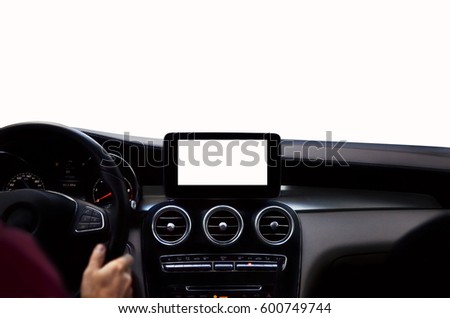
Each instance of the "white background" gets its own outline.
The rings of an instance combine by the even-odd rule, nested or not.
[[[251,299],[212,299],[153,299],[149,298],[133,299],[88,299],[72,298],[70,299],[0,299],[2,314],[9,318],[18,318],[35,316],[37,312],[48,318],[61,318],[98,317],[102,316],[112,318],[120,317],[151,318],[191,317],[206,318],[225,318],[253,317],[288,318],[309,317],[320,318],[361,318],[397,317],[420,318],[426,317],[441,318],[447,318],[450,313],[447,299],[348,299],[340,298],[336,299],[306,298],[301,299],[289,298],[259,299],[255,298]],[[117,306],[155,306],[159,304],[169,307],[173,305],[187,306],[200,305],[214,306],[220,304],[225,307],[232,306],[251,306],[251,314],[166,314],[120,314]],[[283,308],[287,308],[287,302],[293,308],[295,303],[299,303],[297,308],[301,308],[301,303],[307,303],[310,309],[309,303],[316,303],[331,304],[331,313],[318,311],[311,313],[306,313],[291,311],[287,313],[261,313],[261,307],[268,307],[270,303],[283,303]]]
[[[0,1],[0,126],[21,121],[37,120],[54,121],[73,126],[120,133],[127,131],[132,135],[162,138],[168,131],[235,131],[276,132],[283,138],[312,139],[325,140],[325,131],[331,130],[335,140],[450,146],[450,129],[446,110],[450,105],[450,2],[434,0],[390,0],[368,1],[355,0],[291,1],[206,0],[140,1],[91,0],[69,1],[14,1]]]

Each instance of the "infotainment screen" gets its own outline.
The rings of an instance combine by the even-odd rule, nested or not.
[[[265,198],[278,196],[280,188],[280,169],[279,150],[280,138],[277,134],[265,133],[171,133],[166,135],[164,140],[165,154],[165,165],[164,174],[166,196],[174,198],[196,198],[200,197],[209,198],[239,198],[244,197]]]

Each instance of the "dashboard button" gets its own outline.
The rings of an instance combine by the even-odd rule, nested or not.
[[[184,270],[187,271],[209,271],[212,269],[212,265],[211,264],[207,264],[201,263],[203,264],[184,264]]]
[[[166,271],[182,271],[184,267],[183,266],[185,265],[181,264],[167,264],[163,266]]]
[[[185,272],[204,271],[211,271],[212,269],[212,264],[210,263],[178,263],[176,264],[164,264],[163,267],[166,271],[171,272]]]
[[[237,263],[236,266],[236,270],[249,271],[277,271],[278,265],[275,263],[269,262],[271,263],[256,263],[248,262],[246,263]]]
[[[235,268],[234,267],[233,263],[215,263],[214,266],[214,270],[219,271],[231,271]]]

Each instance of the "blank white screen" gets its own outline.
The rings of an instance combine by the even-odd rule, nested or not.
[[[254,185],[263,186],[267,185],[268,181],[267,162],[266,158],[267,150],[267,140],[179,140],[178,145],[178,185],[182,186],[197,185],[242,185],[249,186]]]

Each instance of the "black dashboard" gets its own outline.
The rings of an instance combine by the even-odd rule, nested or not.
[[[449,197],[445,186],[450,180],[450,150],[420,147],[347,144],[342,151],[343,162],[317,151],[314,158],[302,156],[302,142],[283,140],[281,147],[281,192],[276,198],[215,198],[205,197],[172,199],[166,196],[164,190],[164,150],[162,140],[148,140],[86,131],[94,139],[120,162],[130,206],[129,233],[126,250],[135,257],[135,297],[368,297],[449,296],[447,285],[450,279],[447,268],[450,264]],[[0,186],[4,192],[27,186],[59,192],[101,207],[108,207],[110,191],[105,189],[88,153],[68,141],[55,138],[37,141],[28,136],[2,147],[0,155]]]
[[[81,200],[89,202],[99,206],[106,206],[111,203],[111,193],[102,180],[90,155],[77,145],[55,140],[35,140],[31,139],[27,143],[27,147],[23,148],[22,141],[8,145],[7,151],[0,152],[0,187],[2,191],[9,191],[27,188],[59,192]],[[137,204],[140,197],[140,186],[133,168],[119,156],[113,155],[124,177],[124,183],[130,200]]]

